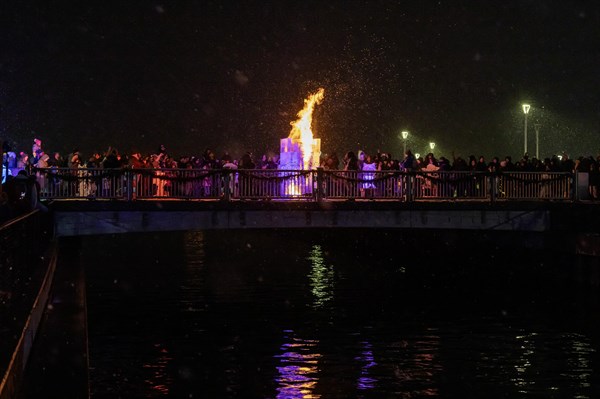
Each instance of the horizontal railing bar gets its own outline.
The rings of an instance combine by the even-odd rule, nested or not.
[[[574,174],[567,172],[523,172],[519,171],[501,172],[459,171],[397,171],[293,170],[216,169],[139,169],[48,168],[33,170],[40,187],[42,199],[104,199],[127,200],[160,198],[165,199],[223,199],[227,200],[260,199],[280,199],[317,200],[363,198],[368,199],[390,199],[403,201],[464,199],[493,201],[500,200],[575,200]]]

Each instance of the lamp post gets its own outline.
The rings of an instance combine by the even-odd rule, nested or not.
[[[522,107],[523,111],[525,115],[524,122],[524,154],[527,154],[527,119],[531,106],[528,104],[523,104]]]
[[[406,152],[406,143],[409,133],[408,131],[402,131],[401,133],[403,140],[403,154],[407,153]]]
[[[539,133],[540,125],[541,124],[537,123],[533,126],[535,127],[536,137],[536,159],[540,160],[539,155]]]

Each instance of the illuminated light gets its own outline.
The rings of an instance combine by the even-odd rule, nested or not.
[[[421,154],[419,153],[415,153],[415,156],[417,159],[421,157]]]
[[[297,113],[298,120],[291,122],[292,128],[288,137],[294,142],[299,144],[302,151],[303,167],[302,169],[306,170],[311,169],[311,166],[318,165],[320,154],[320,139],[314,139],[312,129],[312,116],[315,106],[321,103],[324,97],[324,89],[320,88],[316,93],[312,94],[305,100],[303,109]]]
[[[406,141],[408,137],[409,133],[408,131],[402,131],[401,133],[403,140],[403,153],[406,154]]]
[[[530,104],[528,104],[524,103],[523,105],[522,103],[522,108],[525,115],[524,122],[524,155],[527,154],[528,150],[527,126],[527,117],[531,107]]]
[[[429,145],[431,150],[433,150],[435,147],[435,142],[430,142]]]

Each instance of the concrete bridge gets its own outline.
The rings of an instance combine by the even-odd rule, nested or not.
[[[319,170],[248,170],[140,169],[93,170],[53,169],[37,170],[36,175],[42,188],[42,198],[50,202],[55,218],[55,231],[58,236],[185,230],[274,228],[381,228],[404,229],[454,229],[544,232],[560,229],[574,220],[581,225],[591,220],[585,214],[595,209],[585,202],[588,184],[581,173],[549,172],[511,172],[501,173],[445,171],[380,171],[372,172]]]
[[[119,233],[227,229],[364,228],[399,229],[421,229],[486,230],[545,233],[566,231],[575,232],[597,231],[597,222],[600,218],[600,206],[587,202],[443,202],[422,202],[370,201],[366,200],[314,202],[288,201],[195,201],[152,200],[127,202],[113,201],[52,201],[50,208],[54,214],[55,235],[68,236]]]

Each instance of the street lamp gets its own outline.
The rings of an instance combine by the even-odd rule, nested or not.
[[[406,151],[406,143],[409,133],[408,131],[402,131],[401,133],[403,140],[403,152],[405,155]]]
[[[540,160],[539,155],[539,133],[540,125],[541,124],[537,123],[533,126],[535,127],[536,137],[536,159]]]
[[[524,124],[524,154],[527,154],[527,117],[531,107],[529,104],[522,104],[522,108],[525,115]]]
[[[434,147],[435,149],[435,144],[434,142],[430,142],[429,145],[431,150],[433,151]]]

